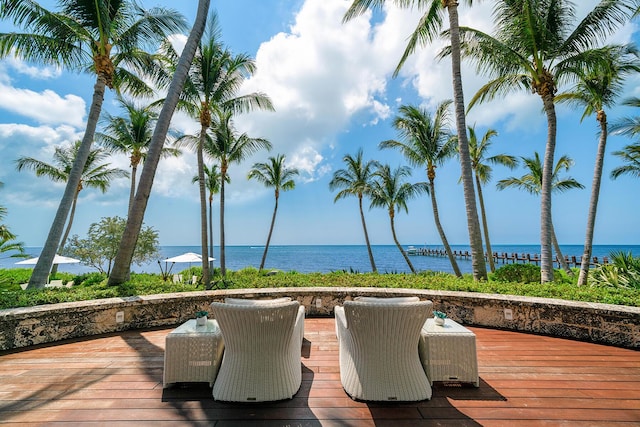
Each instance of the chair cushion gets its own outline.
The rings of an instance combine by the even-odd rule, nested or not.
[[[228,304],[245,305],[253,305],[257,306],[266,305],[275,305],[285,303],[291,301],[291,297],[280,297],[282,298],[268,299],[263,299],[259,300],[236,298],[226,298],[224,302]]]
[[[385,304],[418,302],[420,301],[419,297],[374,297],[361,296],[354,298],[354,301]]]

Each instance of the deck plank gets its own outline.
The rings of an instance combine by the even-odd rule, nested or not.
[[[337,343],[332,319],[306,319],[302,361],[303,382],[299,391],[292,400],[260,404],[238,404],[215,402],[211,397],[211,389],[205,384],[185,384],[162,389],[164,338],[171,329],[132,331],[0,353],[0,422],[4,425],[82,425],[139,426],[213,425],[217,427],[234,426],[377,426],[526,426],[530,427],[579,426],[627,427],[640,425],[640,351],[501,330],[470,328],[476,333],[481,383],[479,388],[458,384],[435,383],[432,400],[412,403],[371,403],[353,401],[345,393],[340,384]]]

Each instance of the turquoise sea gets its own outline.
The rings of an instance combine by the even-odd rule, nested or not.
[[[265,268],[304,273],[342,271],[367,272],[371,271],[366,246],[362,245],[288,245],[286,246],[270,246]],[[238,270],[248,267],[259,268],[264,246],[226,246],[226,266],[228,270]],[[132,271],[139,272],[160,273],[160,269],[172,268],[172,273],[190,267],[187,263],[166,264],[161,260],[188,252],[200,253],[199,246],[162,246],[159,260],[140,266],[133,264]],[[377,268],[380,273],[410,272],[409,268],[395,245],[374,245],[372,248]],[[425,270],[453,272],[447,257],[421,256],[410,256],[411,261],[416,269],[421,271]],[[640,245],[594,245],[593,255],[601,259],[615,251],[631,252],[636,256],[640,256]],[[494,252],[539,254],[540,245],[493,245]],[[59,270],[74,273],[81,273],[95,271],[92,267],[80,264],[64,264],[59,266]],[[582,245],[560,245],[563,255],[580,257],[583,250]],[[0,268],[16,268],[25,266],[15,265],[18,259],[9,258],[4,254],[0,254]],[[458,265],[463,273],[471,273],[471,259],[458,258]],[[214,246],[214,267],[219,267],[219,248]],[[467,245],[452,245],[452,249],[458,251],[471,251]],[[441,246],[413,244],[415,248],[443,249]],[[30,255],[38,256],[42,248],[25,248]],[[404,245],[405,251],[410,245]]]

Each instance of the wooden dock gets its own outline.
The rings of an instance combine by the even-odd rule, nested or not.
[[[532,263],[539,266],[540,258],[540,254],[520,253],[493,252],[493,259],[496,264],[523,263]],[[408,255],[418,256],[448,257],[444,248],[419,248],[411,247],[407,250]],[[564,258],[567,264],[571,267],[580,267],[581,263],[581,256],[570,255],[565,255]],[[469,251],[455,250],[452,252],[456,258],[470,260],[472,255]],[[590,265],[608,264],[609,260],[607,256],[601,258],[594,256],[591,261]],[[560,265],[557,255],[554,260],[554,265]],[[485,259],[488,261],[489,254],[485,252]]]

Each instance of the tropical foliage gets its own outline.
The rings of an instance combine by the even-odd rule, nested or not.
[[[334,203],[341,199],[351,196],[354,196],[358,198],[359,211],[369,258],[372,270],[375,274],[377,270],[372,251],[365,219],[363,208],[363,198],[370,193],[374,169],[378,166],[377,162],[370,160],[365,162],[363,159],[363,151],[360,147],[355,156],[347,155],[343,156],[343,161],[346,165],[346,168],[335,171],[329,185],[330,190],[339,190],[334,199]]]
[[[199,0],[195,19],[190,33],[179,59],[159,115],[149,148],[149,152],[141,174],[135,199],[128,216],[125,229],[109,280],[109,285],[117,286],[123,283],[130,277],[130,267],[136,243],[137,236],[141,229],[148,200],[157,168],[173,114],[177,105],[199,43],[206,25],[206,19],[210,4],[210,0]]]
[[[144,160],[147,155],[157,115],[151,106],[138,106],[135,102],[119,97],[117,101],[127,115],[116,117],[106,112],[104,120],[106,124],[104,131],[96,134],[96,141],[111,153],[120,153],[129,155],[131,170],[131,181],[128,207],[130,210],[135,195],[137,172],[138,167]],[[182,153],[174,147],[163,147],[161,157],[177,157]]]
[[[632,253],[619,251],[611,254],[611,262],[608,264],[604,264],[596,266],[589,277],[589,283],[593,286],[631,288],[640,289],[640,257],[634,257]]]
[[[489,149],[492,144],[492,138],[498,135],[494,129],[488,129],[485,133],[483,137],[479,139],[474,126],[468,128],[469,134],[469,149],[476,187],[485,241],[487,257],[491,272],[495,271],[494,259],[491,244],[482,187],[488,183],[491,179],[492,173],[492,164],[505,166],[511,169],[515,168],[518,163],[517,159],[513,156],[505,154],[499,154],[487,157]]]
[[[536,94],[541,98],[547,120],[548,129],[542,174],[541,201],[541,282],[553,281],[551,202],[552,181],[557,129],[557,120],[555,108],[555,95],[560,84],[575,81],[578,74],[585,70],[601,68],[605,57],[600,46],[604,39],[627,21],[637,10],[636,0],[603,0],[576,25],[575,18],[575,4],[568,0],[521,0],[515,1],[497,0],[494,10],[495,32],[493,36],[470,28],[461,29],[463,40],[462,55],[474,61],[479,72],[490,76],[491,80],[481,87],[470,101],[469,108],[480,102],[488,101],[518,91],[523,91]],[[455,55],[454,46],[442,53]]]
[[[400,166],[392,170],[389,165],[379,165],[374,173],[369,194],[371,201],[371,207],[386,208],[390,220],[390,224],[393,240],[404,258],[412,273],[417,273],[407,254],[398,240],[395,227],[395,218],[396,212],[403,210],[408,214],[408,201],[414,198],[420,194],[428,191],[427,184],[423,182],[412,184],[405,181],[411,174],[411,170],[406,166]]]
[[[101,273],[110,274],[112,265],[116,255],[126,224],[126,219],[119,217],[105,217],[98,222],[90,225],[86,238],[82,239],[75,235],[71,238],[64,254],[80,259],[82,263],[95,268]],[[159,250],[158,235],[157,231],[150,227],[143,227],[138,237],[132,262],[141,265],[158,258]]]
[[[153,91],[144,78],[149,78],[161,84],[163,75],[159,70],[154,54],[147,53],[146,46],[155,49],[168,35],[186,28],[184,17],[173,11],[157,8],[146,10],[128,0],[90,2],[79,0],[62,0],[58,2],[60,12],[50,12],[34,1],[3,0],[0,9],[0,19],[11,20],[15,26],[25,30],[21,33],[0,33],[0,58],[12,55],[30,62],[57,66],[72,71],[89,72],[97,77],[85,131],[66,183],[66,187],[39,259],[29,283],[29,287],[43,287],[46,281],[79,185],[89,156],[103,102],[106,87],[136,95],[151,95]]]
[[[457,139],[448,129],[448,111],[451,101],[445,101],[437,105],[434,116],[427,111],[416,106],[404,105],[400,107],[398,116],[394,119],[393,124],[398,131],[401,140],[387,140],[380,143],[379,148],[393,148],[399,150],[412,166],[424,167],[428,180],[427,191],[431,197],[434,221],[454,272],[458,278],[462,276],[455,257],[446,237],[444,230],[441,224],[436,198],[435,184],[436,168],[443,164],[455,154],[455,144]]]
[[[448,51],[451,55],[453,91],[459,158],[460,162],[469,236],[472,255],[472,269],[475,280],[486,280],[487,276],[481,233],[477,210],[470,156],[466,131],[467,130],[461,68],[461,47],[458,14],[458,0],[395,0],[394,3],[404,8],[417,7],[425,11],[417,27],[409,38],[408,45],[395,71],[394,76],[398,74],[405,61],[416,49],[420,45],[430,43],[441,35],[444,21],[444,14],[448,15],[449,21],[448,35],[451,43]],[[386,0],[353,0],[343,19],[343,23],[364,13],[369,9],[382,7]],[[468,0],[464,3],[471,5],[473,0]]]
[[[261,183],[268,188],[273,188],[275,201],[273,214],[265,247],[259,268],[261,271],[264,267],[275,223],[280,194],[281,191],[287,191],[295,189],[294,177],[299,174],[299,170],[296,168],[285,167],[285,156],[280,154],[275,157],[269,157],[268,162],[254,164],[248,175],[248,179],[253,179]]]
[[[109,163],[103,163],[108,157],[108,153],[101,147],[91,149],[84,165],[84,169],[74,195],[65,233],[62,237],[58,251],[63,252],[65,244],[70,232],[73,222],[80,192],[85,188],[92,188],[97,189],[104,193],[109,189],[111,182],[115,179],[129,177],[128,171],[118,168],[112,168]],[[16,160],[17,171],[32,170],[38,176],[44,176],[55,182],[68,182],[77,156],[81,146],[81,140],[71,145],[55,147],[52,164],[30,157],[22,157]]]

